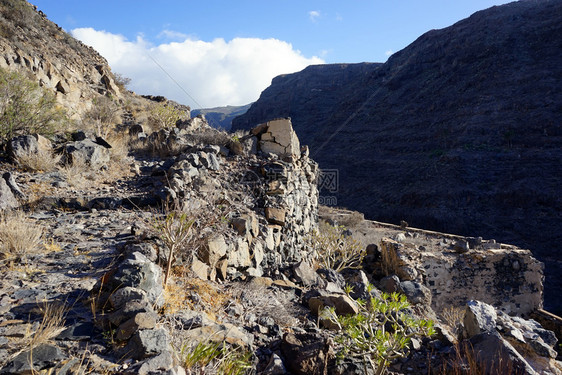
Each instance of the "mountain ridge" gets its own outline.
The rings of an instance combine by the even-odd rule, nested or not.
[[[365,212],[366,216],[374,220],[398,223],[402,220],[422,228],[467,235],[480,235],[532,249],[547,265],[547,302],[549,290],[561,290],[560,271],[556,255],[551,251],[560,244],[562,202],[558,193],[562,178],[562,131],[560,125],[562,118],[562,41],[555,36],[562,35],[562,1],[533,2],[523,1],[483,10],[445,29],[429,31],[380,66],[371,66],[365,74],[356,74],[336,91],[325,95],[320,92],[313,98],[310,92],[318,78],[310,78],[307,69],[293,75],[276,77],[246,114],[233,121],[233,129],[247,128],[274,117],[291,117],[301,142],[310,146],[311,155],[324,169],[336,169],[339,174],[339,191],[334,194],[339,205]]]

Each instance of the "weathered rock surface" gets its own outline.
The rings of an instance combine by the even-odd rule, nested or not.
[[[562,133],[560,128],[562,95],[562,47],[555,36],[562,34],[562,4],[557,1],[519,1],[481,11],[445,29],[428,31],[407,47],[391,56],[385,64],[343,64],[311,66],[301,72],[276,77],[246,114],[233,120],[233,129],[247,129],[275,118],[290,117],[301,142],[310,146],[311,156],[325,170],[338,170],[339,184],[335,189],[327,183],[320,195],[329,204],[346,207],[363,212],[373,220],[398,224],[402,219],[415,227],[471,236],[478,235],[532,250],[546,265],[546,306],[561,311],[562,271],[554,251],[562,241],[560,186],[562,182]]]

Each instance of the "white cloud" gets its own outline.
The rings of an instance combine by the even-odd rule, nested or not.
[[[186,34],[179,32],[165,29],[156,36],[159,38],[164,38],[170,40],[175,40],[182,41],[190,37]]]
[[[320,16],[320,12],[318,11],[311,11],[309,12],[308,12],[310,20],[313,22],[317,22],[317,21]]]
[[[130,88],[140,94],[163,95],[178,102],[188,104],[195,108],[199,106],[208,107],[245,104],[255,101],[275,76],[301,70],[311,64],[317,64],[325,62],[319,57],[306,58],[289,43],[275,39],[236,38],[229,41],[219,38],[210,42],[185,38],[182,42],[171,42],[153,46],[140,36],[134,41],[127,40],[124,36],[87,28],[78,28],[71,31],[74,37],[93,47],[107,59],[113,71],[120,73],[132,79]],[[184,90],[198,102],[194,104],[186,94]]]

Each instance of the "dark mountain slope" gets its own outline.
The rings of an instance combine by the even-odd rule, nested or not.
[[[290,116],[302,143],[311,145],[311,154],[324,169],[339,169],[338,205],[364,211],[369,218],[396,223],[402,219],[417,227],[492,238],[532,249],[547,265],[547,307],[562,310],[562,301],[555,301],[556,292],[561,291],[559,250],[562,234],[562,1],[522,1],[484,10],[448,28],[428,32],[380,66],[366,64],[364,74],[351,74],[328,91],[312,91],[316,86],[331,79],[333,66],[310,67],[294,75],[277,77],[246,114],[233,122],[233,128],[246,128],[274,117]]]
[[[195,109],[191,110],[191,116],[194,117],[203,114],[209,123],[212,127],[226,130],[230,130],[232,125],[232,121],[235,117],[243,115],[250,107],[251,103],[243,106],[230,106],[210,108],[199,109]]]

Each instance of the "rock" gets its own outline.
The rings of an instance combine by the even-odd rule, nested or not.
[[[0,211],[8,209],[13,209],[19,207],[19,203],[4,179],[0,177]]]
[[[174,365],[174,359],[171,351],[164,351],[164,352],[151,358],[145,360],[141,362],[135,364],[122,373],[127,374],[149,375],[158,374],[172,374],[171,370]],[[178,374],[178,372],[173,372],[174,374]],[[182,373],[185,374],[185,369]]]
[[[24,199],[26,198],[25,194],[22,192],[14,178],[14,174],[10,172],[5,172],[2,176],[8,186],[12,192],[17,198]]]
[[[291,120],[287,118],[288,119],[279,119],[267,122],[267,130],[261,134],[259,145],[259,149],[264,153],[272,153],[283,157],[287,156],[299,159],[301,155],[300,150],[300,143],[292,127]]]
[[[267,375],[283,375],[287,372],[282,360],[277,354],[273,353],[270,358],[266,367],[260,374]]]
[[[113,283],[117,286],[129,286],[143,290],[147,293],[147,297],[149,301],[157,306],[161,306],[163,302],[162,273],[161,268],[151,262],[141,253],[135,252],[129,256],[118,266],[118,270],[114,276]]]
[[[380,288],[383,292],[390,293],[392,293],[400,291],[400,279],[395,275],[389,275],[391,276],[387,276],[380,280],[379,284]]]
[[[224,236],[218,235],[209,239],[206,244],[202,249],[200,254],[201,260],[213,268],[219,260],[227,254],[228,247],[225,241]]]
[[[497,373],[506,373],[532,375],[540,375],[531,366],[511,344],[500,336],[496,331],[491,332],[485,332],[475,335],[470,340],[475,357],[476,362],[484,365],[486,374]]]
[[[140,330],[144,330],[151,329],[155,328],[158,318],[158,317],[155,313],[147,312],[142,312],[137,314],[132,318],[123,323],[118,327],[116,337],[117,340],[122,341],[129,339],[131,336]]]
[[[94,333],[94,324],[89,322],[80,322],[82,323],[77,323],[67,328],[58,335],[57,339],[61,340],[82,341],[91,340]]]
[[[325,375],[327,370],[328,362],[330,354],[330,346],[326,338],[319,334],[311,333],[286,333],[281,344],[281,350],[282,354],[285,359],[285,364],[288,370],[297,375]]]
[[[147,294],[144,290],[137,288],[127,286],[117,290],[109,296],[109,300],[111,304],[115,309],[119,309],[123,307],[127,304],[132,301],[144,300],[148,301]]]
[[[312,286],[317,284],[319,276],[318,275],[310,264],[306,261],[301,261],[293,266],[293,270],[296,280],[306,286]]]
[[[410,303],[414,305],[419,304],[430,306],[432,298],[431,292],[428,288],[421,284],[417,282],[413,281],[404,281],[399,284],[400,289],[407,298]]]
[[[107,164],[110,160],[110,155],[109,150],[105,147],[96,143],[89,139],[85,139],[85,140],[69,143],[65,145],[65,152],[69,158],[69,162],[73,162],[76,160],[80,160],[88,164],[94,169],[99,169]]]
[[[190,268],[195,277],[196,277],[202,280],[208,280],[209,270],[209,266],[206,264],[200,261],[199,259],[195,258],[193,260]]]
[[[139,243],[130,243],[124,246],[124,252],[127,256],[135,252],[137,252],[145,256],[148,260],[152,262],[156,262],[158,255],[157,251],[154,246],[150,243],[146,242]]]
[[[324,296],[320,296],[309,298],[308,303],[309,307],[314,314],[318,315],[319,310],[324,307],[334,307],[337,314],[340,315],[353,315],[358,313],[359,309],[355,301],[346,295],[326,295]]]
[[[201,151],[197,154],[198,156],[202,166],[208,169],[216,171],[220,169],[220,165],[219,161],[217,157],[214,153],[208,153]]]
[[[228,256],[228,265],[234,267],[248,267],[252,266],[252,263],[249,250],[248,242],[242,238],[238,238],[236,242],[235,250],[232,250]]]
[[[495,308],[483,302],[471,300],[467,303],[463,320],[464,327],[468,338],[483,333],[496,332],[496,326],[497,314]]]
[[[266,206],[265,211],[266,218],[270,223],[275,224],[282,226],[286,225],[285,224],[286,210],[282,208],[267,207]]]
[[[123,349],[123,353],[127,355],[127,357],[139,360],[164,353],[170,350],[170,340],[168,332],[166,329],[160,328],[161,329],[143,330],[139,331],[132,337],[127,346]]]
[[[24,135],[15,137],[8,141],[8,153],[12,159],[16,159],[27,154],[31,154],[44,153],[52,151],[52,146],[50,141],[41,135],[36,134],[34,135]]]
[[[48,344],[41,344],[33,349],[32,351],[24,351],[11,360],[0,372],[0,374],[31,374],[37,371],[45,370],[54,367],[65,358],[61,350],[56,346]]]
[[[185,338],[186,342],[196,343],[202,340],[206,340],[219,343],[226,342],[232,345],[236,345],[242,347],[249,347],[252,343],[252,337],[251,337],[245,333],[238,327],[229,323],[219,324],[213,324],[193,329],[185,332]]]
[[[527,320],[520,317],[511,317],[503,312],[499,312],[497,320],[498,329],[504,338],[512,342],[515,347],[523,347],[524,349],[518,351],[526,353],[535,352],[538,356],[550,358],[556,358],[557,354],[555,347],[558,340],[553,332],[545,329],[537,322],[531,319]]]

